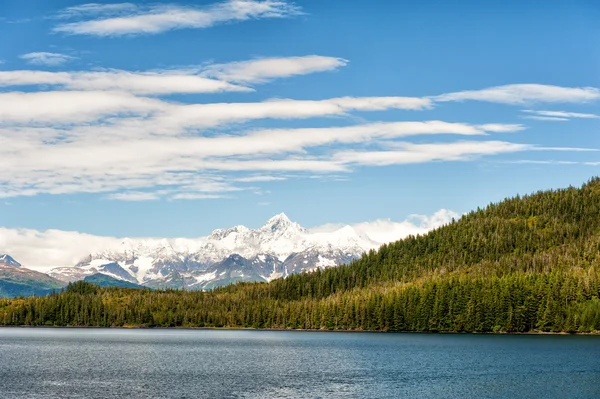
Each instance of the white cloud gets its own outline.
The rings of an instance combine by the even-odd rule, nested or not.
[[[145,192],[124,192],[122,193],[114,193],[107,196],[108,199],[126,201],[147,201],[156,200],[160,198],[157,194],[153,193]]]
[[[600,151],[599,149],[593,148],[570,147],[549,147],[537,146],[532,148],[532,150],[537,151],[552,151],[573,152],[595,152]]]
[[[73,231],[51,230],[42,231],[30,229],[12,229],[0,227],[0,248],[3,253],[8,253],[27,268],[42,271],[47,271],[55,267],[73,266],[83,258],[91,253],[120,248],[120,244],[127,239],[107,236],[97,236]],[[458,218],[458,213],[443,209],[430,216],[420,215],[410,215],[405,221],[395,222],[387,219],[383,219],[351,225],[360,234],[367,235],[374,241],[381,243],[395,241],[405,237],[410,234],[421,234],[450,222],[452,218]],[[311,232],[334,231],[343,225],[329,224],[310,229]],[[189,239],[169,239],[174,245],[182,241],[189,241]],[[148,241],[155,241],[160,240],[155,238],[141,238]],[[269,206],[268,202],[262,202],[260,206]]]
[[[235,181],[240,182],[246,183],[251,182],[259,182],[278,181],[287,180],[287,178],[285,177],[279,176],[259,175],[255,175],[253,176],[244,177],[240,178],[236,178]]]
[[[106,116],[131,115],[145,115],[168,108],[168,104],[158,100],[134,96],[123,92],[93,92],[66,91],[62,92],[10,92],[0,93],[0,125],[6,125],[10,123],[16,123],[36,125],[53,124],[71,124],[95,121]]]
[[[77,78],[71,73],[48,73],[36,71],[14,71],[16,75],[0,75],[0,84],[35,82],[64,86],[62,91],[0,93],[0,170],[11,171],[0,175],[0,197],[29,196],[40,194],[102,193],[105,198],[134,201],[158,199],[207,199],[248,188],[245,183],[271,181],[314,174],[327,175],[329,179],[348,179],[338,174],[351,172],[358,165],[378,166],[439,161],[461,161],[483,156],[522,151],[555,151],[559,149],[494,140],[416,144],[396,141],[413,136],[452,135],[473,137],[524,130],[524,125],[491,123],[478,125],[443,121],[414,121],[369,123],[340,127],[246,130],[222,134],[217,127],[261,119],[297,119],[347,115],[355,111],[422,110],[433,106],[430,98],[400,97],[344,97],[315,100],[278,99],[246,103],[183,103],[142,96],[146,94],[168,91],[170,72],[162,71],[153,72],[95,71]],[[111,90],[112,85],[124,85],[129,92]],[[568,152],[582,149],[564,148]],[[181,87],[192,86],[181,81]]]
[[[0,169],[11,170],[10,174],[0,175],[0,196],[34,195],[40,193],[61,194],[81,192],[148,191],[154,192],[166,188],[185,193],[196,192],[213,194],[238,189],[229,183],[277,180],[283,177],[256,174],[256,172],[313,172],[328,173],[349,171],[348,163],[353,161],[343,158],[316,157],[306,154],[310,148],[340,144],[368,143],[376,139],[392,139],[400,137],[446,133],[460,135],[484,135],[482,126],[438,121],[422,122],[373,123],[346,127],[260,130],[241,135],[208,137],[186,136],[171,137],[157,136],[149,126],[143,125],[146,136],[110,136],[111,126],[83,127],[73,131],[66,129],[25,128],[0,130],[0,137],[5,138],[7,145],[0,149]],[[250,176],[240,176],[224,181],[219,177],[210,177],[212,172],[255,172]],[[482,125],[502,130],[519,130],[521,125]],[[406,149],[407,156],[423,156],[420,146]],[[129,199],[130,194],[123,198],[120,193],[115,199]],[[170,191],[167,195],[175,198]]]
[[[26,267],[41,271],[47,271],[54,267],[73,266],[85,256],[92,252],[96,252],[109,248],[117,247],[120,242],[118,238],[97,236],[71,231],[51,230],[41,231],[29,229],[9,229],[0,227],[0,246],[3,252],[10,254]]]
[[[550,160],[517,160],[515,161],[508,161],[504,163],[522,164],[545,165],[576,165],[595,166],[600,166],[600,161],[572,161]]]
[[[301,9],[293,4],[282,0],[266,0],[262,1],[248,0],[229,0],[221,3],[216,3],[203,8],[189,7],[167,4],[162,4],[147,6],[136,6],[131,4],[111,5],[106,6],[95,4],[66,9],[58,16],[71,18],[84,17],[97,17],[99,18],[60,24],[53,28],[53,32],[77,35],[112,36],[155,34],[175,29],[196,28],[206,28],[223,23],[268,18],[287,18],[301,14]]]
[[[120,70],[105,70],[82,72],[53,72],[22,70],[14,71],[0,71],[0,86],[8,87],[12,86],[43,85],[70,90],[81,91],[122,91],[142,95],[159,95],[179,93],[247,92],[253,89],[199,76],[195,70],[171,70],[147,72],[132,72]]]
[[[437,102],[454,101],[464,101],[468,100],[481,101],[510,104],[521,104],[541,102],[556,103],[581,103],[588,102],[600,99],[600,89],[593,87],[564,87],[548,85],[534,84],[511,84],[513,85],[498,86],[480,90],[471,90],[444,94],[437,96],[431,98]]]
[[[108,15],[113,16],[125,13],[131,13],[137,11],[137,6],[131,3],[109,4],[90,3],[77,6],[69,7],[59,12],[55,17],[65,19],[79,18],[89,16],[96,17],[104,15]]]
[[[553,164],[558,165],[569,165],[582,164],[581,162],[569,161],[565,161],[545,160],[519,160],[515,161],[510,161],[505,163],[520,164],[524,164],[545,165],[549,165]]]
[[[297,75],[303,75],[311,73],[334,70],[347,65],[348,61],[340,58],[311,55],[309,56],[278,58],[266,58],[254,60],[211,65],[205,68],[203,75],[221,80],[242,83],[262,83],[277,78],[287,77]]]
[[[528,116],[524,116],[521,118],[527,119],[543,121],[558,122],[570,121],[569,120],[568,118],[553,117],[541,116],[534,115],[530,115]]]
[[[586,119],[600,119],[600,115],[593,114],[587,113],[582,113],[563,111],[536,110],[535,110],[522,110],[522,112],[530,114],[522,118],[539,120],[546,121],[567,121],[573,118]]]
[[[436,161],[458,161],[468,159],[479,156],[506,153],[529,150],[534,147],[529,145],[498,141],[461,141],[459,142],[424,144],[400,143],[394,143],[393,147],[398,148],[397,150],[385,151],[342,151],[334,154],[334,159],[345,164],[353,164],[379,166],[420,163]]]
[[[457,220],[461,215],[451,210],[442,209],[429,216],[425,215],[410,215],[406,220],[397,222],[387,219],[379,219],[372,221],[353,224],[349,225],[360,235],[365,236],[378,243],[387,243],[396,241],[404,238],[410,235],[417,235],[426,233],[431,230],[447,224],[451,222],[453,218]],[[327,224],[309,229],[312,232],[331,232],[345,226],[342,224]]]
[[[50,86],[56,89],[83,91],[124,91],[140,95],[160,95],[180,93],[250,92],[252,88],[229,83],[231,81],[247,83],[262,83],[272,79],[332,70],[345,65],[347,61],[338,58],[312,55],[303,57],[274,58],[212,65],[185,69],[144,71],[129,71],[114,69],[105,69],[90,71],[70,71],[54,72],[31,70],[0,71],[0,86],[4,87],[33,85],[38,86]]]
[[[37,125],[44,123],[73,123],[92,122],[104,117],[135,114],[146,117],[152,113],[153,119],[119,120],[120,127],[125,129],[136,127],[141,130],[164,134],[181,133],[183,129],[214,126],[227,123],[270,118],[284,119],[305,118],[338,115],[343,115],[351,111],[374,111],[392,109],[402,109],[417,110],[427,108],[430,104],[427,99],[404,97],[362,97],[358,98],[346,97],[314,101],[282,99],[251,103],[229,103],[183,104],[136,96],[124,92],[102,91],[53,91],[32,93],[18,92],[0,93],[0,120],[4,123],[31,123]]]
[[[53,66],[57,66],[62,65],[73,60],[75,57],[70,56],[63,54],[47,52],[34,52],[30,53],[24,54],[19,57],[27,62],[27,63],[35,65]]]

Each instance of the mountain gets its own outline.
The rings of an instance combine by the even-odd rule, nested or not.
[[[380,245],[368,237],[357,234],[352,227],[346,226],[335,231],[314,233],[291,221],[284,213],[271,217],[260,229],[252,229],[239,225],[231,228],[214,230],[208,237],[196,239],[124,239],[118,247],[92,253],[73,267],[63,267],[52,269],[48,274],[54,278],[67,282],[82,280],[87,276],[99,273],[121,280],[154,288],[179,288],[203,290],[239,282],[266,282],[289,275],[337,266],[359,258],[364,252]]]
[[[230,285],[206,292],[174,290],[135,290],[103,289],[80,282],[78,286],[59,295],[14,301],[0,301],[0,325],[60,325],[115,326],[209,327],[392,331],[513,332],[567,332],[600,333],[600,178],[594,178],[580,188],[571,187],[511,198],[468,213],[456,221],[423,235],[411,236],[369,252],[345,266],[318,268],[313,272],[295,274],[266,283],[249,283]],[[281,270],[285,262],[296,267],[315,262],[327,262],[317,253],[283,259],[275,256],[257,263],[241,255],[232,255],[201,272],[211,275],[172,273],[178,281],[195,278],[197,282],[241,279],[249,281],[273,270]],[[238,229],[223,236],[236,235],[235,239],[250,233]],[[344,242],[353,233],[349,230],[337,236]]]
[[[13,266],[17,267],[21,267],[22,265],[13,258],[10,256],[6,254],[0,254],[0,265]]]
[[[101,273],[97,273],[92,275],[87,276],[82,280],[85,282],[99,286],[104,287],[132,288],[144,288],[143,286],[118,279],[109,276]]]
[[[0,297],[9,297],[30,296],[34,295],[38,296],[45,295],[53,291],[60,290],[66,284],[45,274],[21,267],[21,265],[8,255],[2,255],[0,258],[4,262],[0,264]]]

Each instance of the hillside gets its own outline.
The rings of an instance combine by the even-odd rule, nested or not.
[[[525,332],[529,331],[586,332],[600,331],[600,179],[594,178],[582,187],[547,191],[510,199],[473,211],[454,222],[422,236],[412,237],[384,246],[345,266],[292,276],[267,283],[242,283],[207,292],[151,291],[91,287],[83,283],[72,285],[62,294],[49,297],[14,301],[0,299],[0,320],[7,324],[40,324],[118,326],[129,325],[327,329],[391,331],[420,331]],[[57,310],[70,303],[74,310],[66,316]]]
[[[64,285],[63,283],[42,273],[16,266],[5,264],[0,264],[0,297],[8,297],[8,298],[21,296],[44,295],[56,290],[60,290]],[[13,260],[14,263],[18,263]]]
[[[110,276],[101,273],[97,273],[92,275],[85,277],[83,281],[87,283],[96,285],[102,287],[107,287],[130,288],[145,288],[138,284],[133,283],[126,281],[114,278]]]

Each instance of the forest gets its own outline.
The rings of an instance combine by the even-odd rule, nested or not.
[[[474,210],[449,224],[423,235],[409,237],[382,247],[347,265],[296,275],[266,283],[241,283],[204,292],[195,291],[102,287],[86,282],[74,282],[61,291],[46,296],[9,299],[0,299],[0,325],[13,326],[181,327],[343,330],[362,331],[495,332],[567,332],[591,333],[600,331],[600,178],[593,178],[580,188],[571,187],[515,197]]]

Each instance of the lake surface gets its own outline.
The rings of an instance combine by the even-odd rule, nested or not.
[[[41,329],[0,328],[0,398],[338,398],[533,398],[600,398],[600,336],[519,336],[296,332],[176,330]]]

